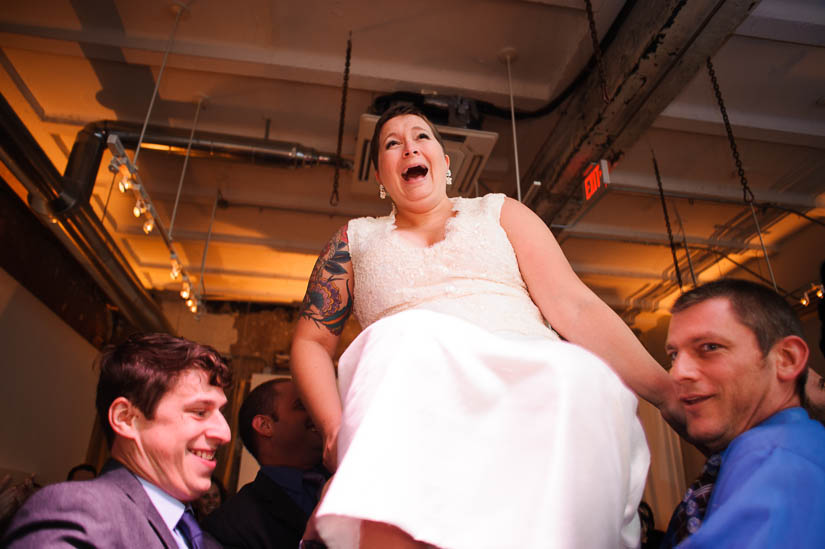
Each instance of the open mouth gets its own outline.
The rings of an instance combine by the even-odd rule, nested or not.
[[[200,450],[189,450],[189,452],[198,457],[207,461],[214,461],[216,452],[214,450],[210,451]]]
[[[417,165],[406,168],[402,174],[403,179],[406,181],[410,181],[419,179],[425,177],[429,171],[427,167],[423,165]]]
[[[692,406],[699,403],[703,402],[711,397],[709,396],[700,396],[690,395],[679,399],[684,403],[685,406]]]

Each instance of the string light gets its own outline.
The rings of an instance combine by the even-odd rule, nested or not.
[[[182,267],[175,254],[173,252],[171,260],[171,269],[170,276],[173,280],[177,280],[181,274]]]
[[[171,227],[168,232],[162,223],[155,220],[156,212],[150,198],[145,190],[136,166],[137,156],[136,152],[134,162],[130,159],[117,135],[110,135],[107,139],[107,146],[112,154],[112,158],[109,164],[109,171],[120,176],[118,188],[121,193],[126,193],[131,190],[135,194],[136,198],[132,211],[133,215],[138,218],[145,214],[145,220],[142,227],[144,233],[148,235],[154,230],[156,225],[159,233],[170,252],[171,261],[171,268],[170,275],[173,280],[181,280],[180,297],[184,299],[187,307],[198,319],[203,311],[203,302],[198,292],[193,288],[190,280],[172,246]],[[211,223],[214,222],[215,210],[220,194],[218,194],[210,223],[211,234]],[[208,246],[209,237],[204,248],[204,257]],[[57,222],[56,218],[51,222]],[[201,275],[203,277],[203,265]]]
[[[133,182],[131,176],[125,176],[120,179],[118,186],[118,188],[121,193],[125,193],[129,189],[133,188]]]
[[[133,215],[138,219],[142,214],[146,212],[146,204],[142,198],[138,198],[133,209]]]
[[[822,299],[824,294],[822,284],[814,284],[812,283],[810,288],[804,292],[802,297],[800,300],[801,305],[805,306],[809,305],[811,301],[810,294],[813,293],[817,298]]]

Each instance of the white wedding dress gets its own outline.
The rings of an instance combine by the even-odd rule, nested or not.
[[[448,221],[444,240],[422,249],[395,232],[394,216],[351,220],[348,235],[354,271],[355,314],[364,329],[339,360],[339,387],[344,413],[338,441],[339,467],[318,512],[318,528],[325,542],[332,549],[357,547],[361,519],[390,523],[431,546],[454,549],[563,548],[586,549],[638,546],[639,526],[636,511],[645,483],[650,454],[636,413],[637,400],[605,363],[584,349],[562,341],[545,323],[522,281],[513,249],[498,221],[504,195],[489,195],[479,199],[452,198],[456,215]]]

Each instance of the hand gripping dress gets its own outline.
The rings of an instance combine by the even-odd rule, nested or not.
[[[357,548],[361,519],[390,523],[431,546],[454,549],[562,548],[585,549],[637,546],[640,534],[636,510],[646,478],[650,455],[636,414],[637,399],[604,362],[580,347],[562,341],[545,323],[521,278],[514,251],[499,221],[504,195],[490,195],[477,199],[452,198],[455,215],[447,223],[445,239],[430,247],[420,248],[395,232],[394,216],[355,219],[347,227],[354,272],[355,314],[364,329],[339,360],[339,389],[344,411],[338,442],[339,467],[318,512],[318,529],[330,548]]]

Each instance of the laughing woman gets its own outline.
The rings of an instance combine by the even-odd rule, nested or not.
[[[372,156],[381,192],[393,199],[392,213],[384,218],[357,218],[340,229],[322,252],[311,276],[292,348],[292,369],[305,403],[325,439],[325,464],[336,473],[316,514],[316,527],[329,548],[372,548],[635,547],[640,537],[636,509],[645,483],[649,454],[636,413],[636,393],[666,411],[672,406],[673,389],[667,374],[647,353],[623,322],[576,277],[549,229],[532,211],[514,200],[494,194],[475,199],[448,198],[449,162],[437,130],[421,113],[407,106],[388,110],[375,125]],[[340,358],[337,381],[331,359],[344,323],[352,311],[364,330]]]

